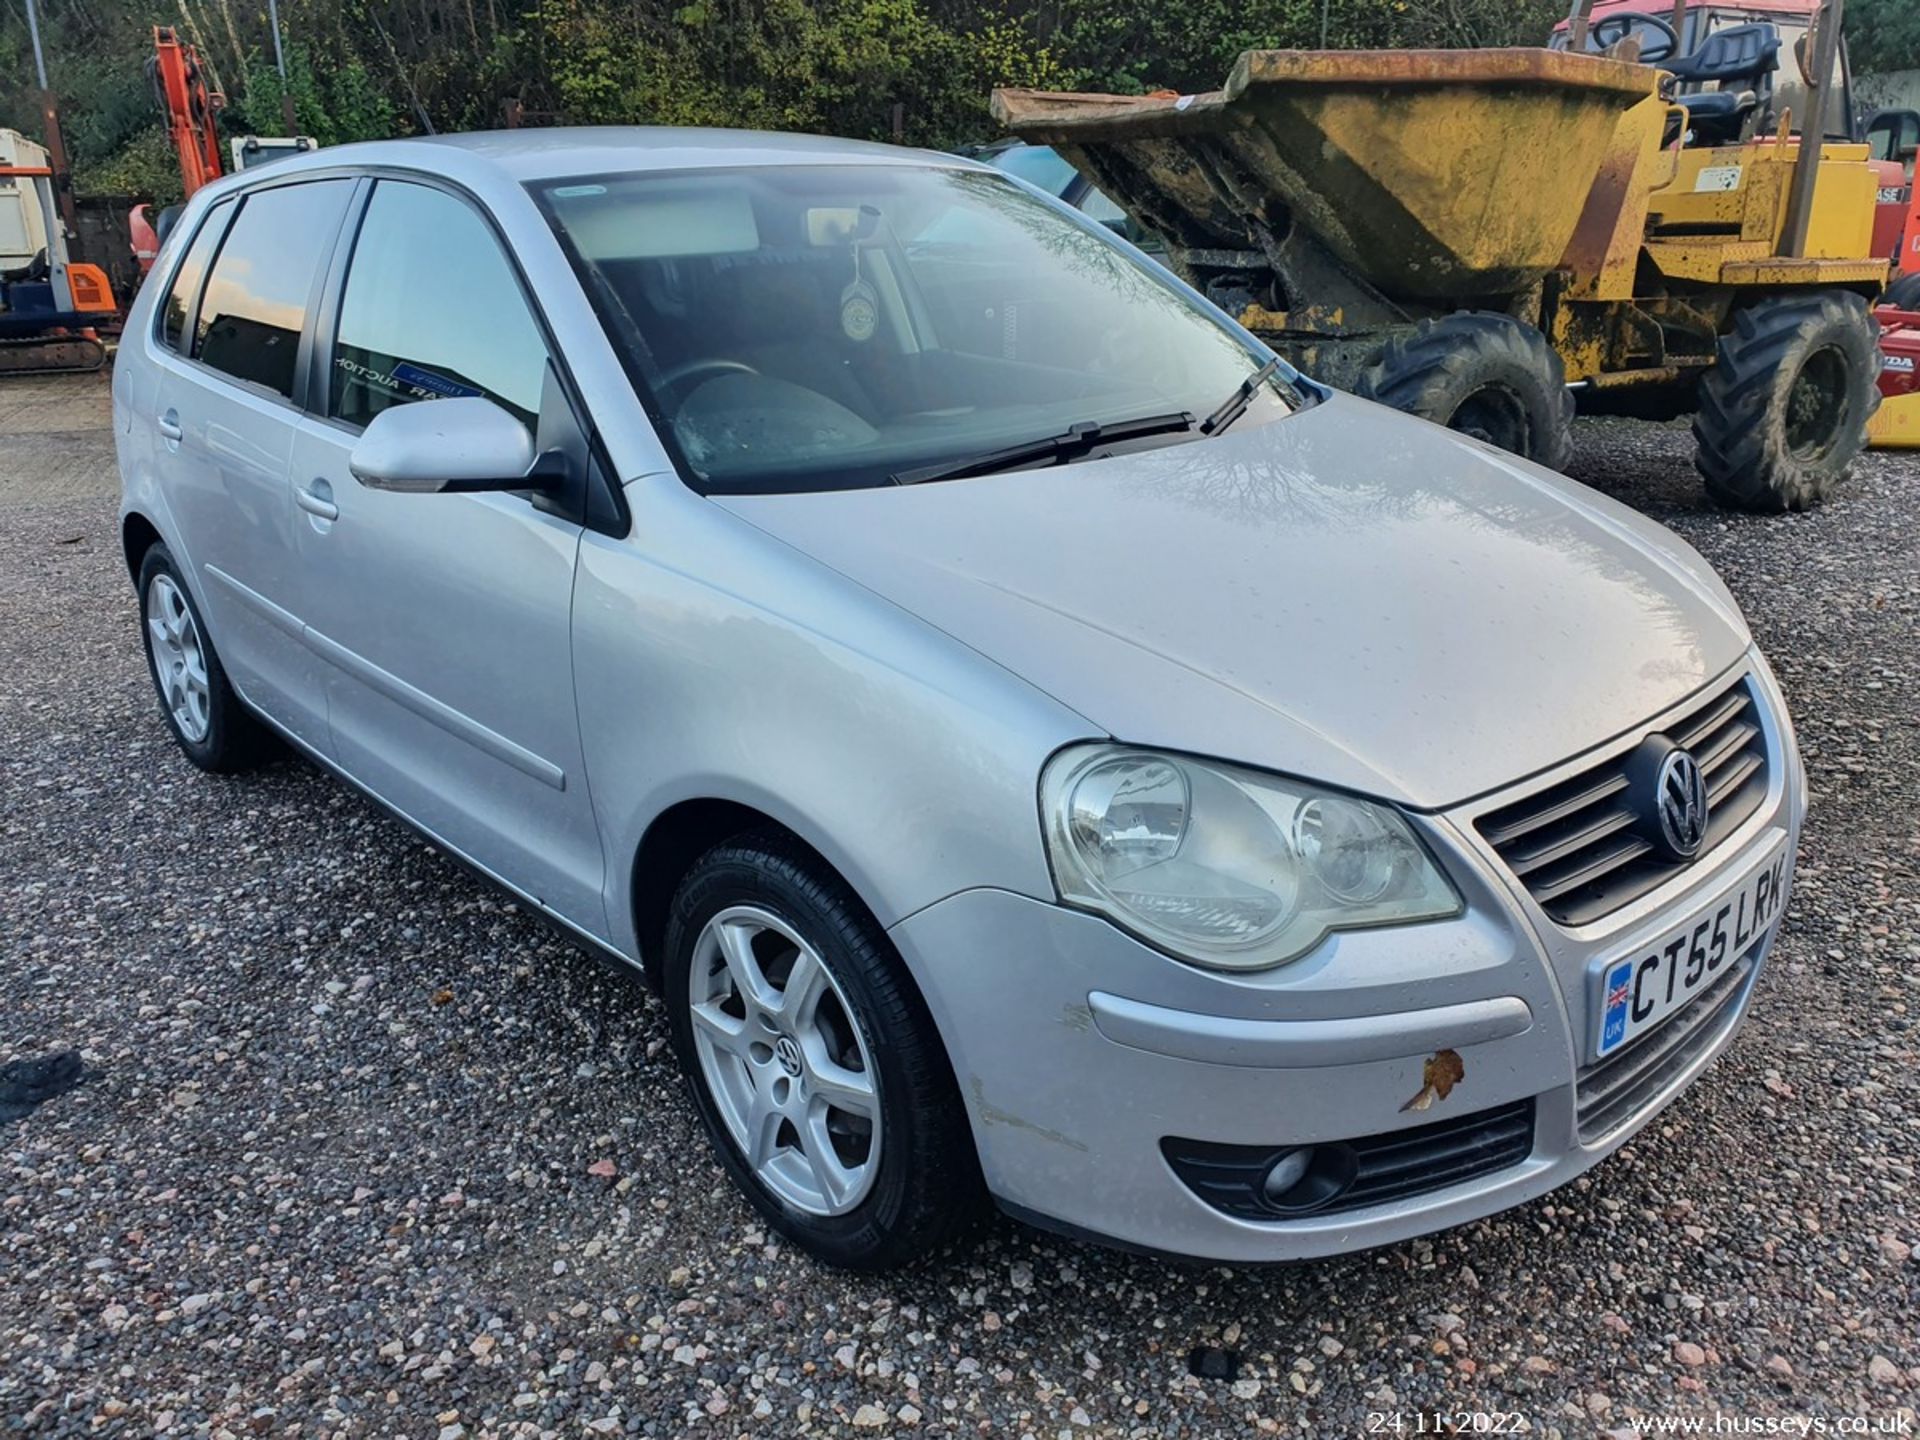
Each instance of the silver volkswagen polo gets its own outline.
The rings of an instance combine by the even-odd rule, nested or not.
[[[379,143],[320,152],[197,194],[131,314],[113,378],[125,548],[162,715],[195,765],[233,772],[291,745],[658,987],[694,1101],[726,1170],[779,1231],[830,1263],[881,1268],[927,1253],[984,1207],[1130,1247],[1238,1262],[1311,1257],[1401,1239],[1534,1198],[1591,1167],[1668,1104],[1733,1038],[1781,922],[1805,791],[1783,700],[1725,587],[1681,540],[1598,494],[1467,439],[1313,385],[1125,242],[1001,174],[946,157],[806,138],[694,131],[576,130]]]

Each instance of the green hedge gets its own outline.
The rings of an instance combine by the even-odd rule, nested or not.
[[[998,84],[1124,91],[1213,88],[1245,47],[1318,45],[1323,21],[1322,0],[695,0],[682,3],[588,0],[285,0],[280,9],[298,126],[328,144],[377,136],[498,126],[506,101],[519,102],[533,123],[662,123],[795,129],[946,147],[992,137],[985,96]],[[53,87],[61,95],[78,187],[174,197],[179,184],[145,77],[154,23],[180,27],[231,94],[224,124],[232,134],[281,132],[281,91],[263,4],[242,0],[40,0]],[[1559,0],[1330,0],[1323,18],[1333,47],[1538,43],[1563,8]],[[0,6],[0,124],[36,130],[31,62],[21,8]]]

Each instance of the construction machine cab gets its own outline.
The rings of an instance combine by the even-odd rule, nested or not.
[[[1659,66],[1683,85],[1715,85],[1715,89],[1689,89],[1674,95],[1675,102],[1687,112],[1690,145],[1736,144],[1748,131],[1749,122],[1769,107],[1782,39],[1776,25],[1759,21],[1713,32],[1690,56],[1662,61]]]
[[[1920,153],[1920,111],[1909,109],[1884,109],[1874,113],[1865,125],[1864,136],[1874,161],[1898,163],[1902,168],[1903,176],[1910,184],[1915,177],[1916,155]]]
[[[1745,136],[1773,132],[1782,116],[1792,114],[1795,131],[1808,109],[1811,25],[1820,0],[1689,0],[1678,10],[1671,0],[1595,0],[1585,49],[1602,54],[1630,35],[1640,40],[1639,60],[1675,76],[1675,101],[1700,120],[1691,143],[1703,145],[1737,143]],[[1856,139],[1848,61],[1844,40],[1835,57],[1824,127],[1826,140]],[[1570,26],[1563,20],[1548,41],[1552,49],[1570,49]],[[1771,28],[1775,42],[1769,56],[1760,55],[1765,40],[1753,32]],[[1754,91],[1754,106],[1739,103],[1747,89]],[[1737,121],[1723,113],[1730,103],[1737,109]],[[1732,102],[1712,97],[1731,92]],[[1716,73],[1694,73],[1695,65]]]

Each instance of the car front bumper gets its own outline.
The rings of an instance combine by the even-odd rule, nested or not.
[[[1460,816],[1422,817],[1468,902],[1458,920],[1336,935],[1304,959],[1270,972],[1228,976],[1175,961],[1092,915],[996,889],[967,890],[903,920],[891,930],[939,1025],[967,1106],[988,1186],[1003,1208],[1033,1222],[1133,1248],[1230,1263],[1290,1261],[1381,1245],[1484,1217],[1563,1185],[1618,1148],[1686,1087],[1734,1039],[1779,927],[1778,915],[1690,1005],[1604,1063],[1593,1058],[1593,969],[1643,946],[1728,892],[1783,845],[1790,876],[1804,809],[1804,781],[1777,692],[1766,678],[1774,773],[1765,804],[1710,855],[1608,924],[1571,934],[1543,917]],[[1388,1186],[1379,1202],[1278,1219],[1230,1212],[1182,1156],[1358,1141],[1434,1165],[1431,1186]],[[1445,1050],[1458,1055],[1460,1078],[1443,1095],[1428,1090],[1428,1062]],[[1523,1113],[1532,1136],[1492,1156],[1481,1119],[1512,1129]],[[1593,1094],[1608,1084],[1614,1097],[1596,1129]]]

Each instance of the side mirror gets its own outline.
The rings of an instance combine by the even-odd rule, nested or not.
[[[493,401],[475,396],[397,404],[379,413],[365,429],[349,456],[349,468],[360,483],[371,488],[408,493],[464,492],[545,488],[548,478],[535,473],[535,441],[525,425]]]
[[[1811,27],[1793,43],[1793,52],[1798,72],[1803,82],[1809,85],[1819,84],[1812,75],[1812,68],[1815,58],[1814,43],[1817,37]]]

